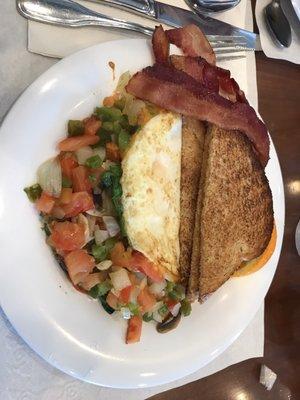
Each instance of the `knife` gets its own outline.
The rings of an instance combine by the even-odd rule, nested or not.
[[[217,20],[205,15],[200,15],[188,10],[153,0],[88,0],[93,2],[113,7],[117,7],[127,11],[129,10],[137,14],[173,27],[180,27],[189,24],[197,24],[206,35],[224,35],[244,37],[245,42],[245,46],[250,49],[259,50],[261,49],[258,35],[252,32],[236,27],[224,22]]]

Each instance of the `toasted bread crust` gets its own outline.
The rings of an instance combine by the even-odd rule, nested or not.
[[[219,288],[234,272],[240,265],[242,261],[248,260],[258,257],[265,249],[270,239],[273,226],[273,213],[272,196],[265,173],[253,151],[251,144],[242,133],[235,131],[226,131],[211,125],[207,131],[199,192],[200,196],[197,203],[196,222],[201,235],[194,235],[194,242],[192,260],[200,258],[198,286],[200,299]],[[196,255],[200,252],[200,256]]]
[[[179,261],[180,269],[181,282],[186,286],[190,273],[192,248],[193,240],[193,235],[195,223],[195,214],[201,168],[204,142],[205,127],[204,123],[195,119],[183,117],[182,138],[181,173],[181,187],[180,210],[180,229],[179,233],[180,249],[180,257]]]

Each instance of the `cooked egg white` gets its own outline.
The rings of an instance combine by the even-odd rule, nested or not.
[[[181,117],[172,113],[162,113],[151,119],[132,139],[128,150],[122,162],[123,174],[121,180],[123,190],[122,201],[124,213],[125,228],[130,242],[133,248],[141,252],[151,261],[176,275],[178,274],[179,252],[180,197],[181,146],[181,134],[182,124]]]

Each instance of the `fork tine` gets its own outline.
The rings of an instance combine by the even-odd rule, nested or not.
[[[207,39],[210,41],[230,41],[241,40],[246,41],[245,37],[240,35],[206,35]]]
[[[224,54],[240,52],[247,51],[254,51],[254,50],[250,48],[236,47],[237,48],[229,47],[231,48],[227,47],[229,48],[214,48],[214,52],[217,54]]]
[[[233,44],[229,43],[211,43],[211,45],[214,49],[221,48],[242,48],[246,50],[247,49],[251,49],[248,47],[244,45],[246,44],[242,43]]]

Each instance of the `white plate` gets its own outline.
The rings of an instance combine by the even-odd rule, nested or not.
[[[40,355],[51,364],[71,375],[86,381],[110,387],[127,388],[152,386],[165,383],[187,375],[204,366],[226,349],[247,326],[262,302],[274,275],[282,243],[284,220],[284,195],[280,168],[273,144],[267,171],[273,195],[278,237],[276,250],[267,265],[258,272],[247,277],[230,279],[202,305],[194,304],[192,315],[184,319],[176,330],[164,335],[157,334],[152,324],[144,324],[141,342],[135,345],[125,345],[124,340],[126,322],[113,318],[104,312],[97,302],[75,290],[52,256],[40,227],[37,214],[24,193],[23,188],[34,182],[36,169],[44,160],[55,154],[55,142],[65,134],[67,120],[71,118],[82,118],[88,115],[103,97],[111,93],[116,83],[112,81],[112,72],[108,65],[109,60],[116,62],[116,75],[127,70],[135,71],[152,63],[151,54],[145,40],[133,40],[100,44],[77,53],[61,61],[45,73],[23,93],[6,118],[0,131],[0,239],[1,253],[0,294],[1,304],[7,316],[22,338]]]

